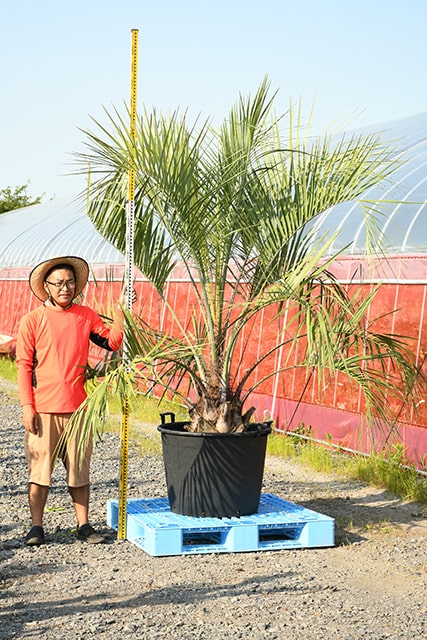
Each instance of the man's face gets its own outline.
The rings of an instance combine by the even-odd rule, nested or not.
[[[52,271],[47,278],[44,284],[45,288],[49,295],[56,303],[62,307],[66,307],[70,305],[75,295],[75,279],[73,271],[71,269],[63,268],[59,268]]]

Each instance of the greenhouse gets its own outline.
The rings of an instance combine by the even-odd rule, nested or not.
[[[411,337],[416,363],[421,372],[427,372],[427,329],[426,310],[427,288],[427,112],[400,120],[369,127],[369,131],[380,132],[396,149],[403,163],[390,180],[382,183],[365,194],[366,200],[383,203],[381,215],[377,215],[377,238],[381,253],[374,261],[365,259],[366,228],[362,210],[359,205],[349,202],[331,208],[320,215],[312,229],[315,235],[340,230],[330,251],[343,253],[331,269],[341,282],[368,288],[380,284],[371,314],[384,317],[384,331]],[[120,289],[124,272],[124,257],[95,230],[85,212],[84,203],[55,200],[0,215],[0,334],[15,338],[21,316],[37,304],[27,285],[29,271],[33,266],[47,258],[62,255],[80,255],[91,264],[91,278],[86,294],[91,302],[95,299],[100,308]],[[272,416],[278,429],[293,431],[302,424],[309,425],[311,434],[318,440],[328,440],[346,449],[370,451],[373,445],[366,431],[358,398],[349,398],[345,388],[337,382],[320,404],[314,380],[302,383],[297,375],[284,377],[278,374],[255,395],[253,402],[261,416]],[[397,440],[403,442],[408,459],[421,468],[424,464],[427,451],[427,410],[422,397],[418,407],[407,411],[406,406],[398,410],[399,430]],[[162,310],[142,275],[136,270],[135,286],[138,291],[138,311],[152,320],[162,322]],[[178,266],[168,284],[169,294],[178,308],[184,308],[187,300],[185,274]],[[268,331],[262,324],[251,338],[255,344]],[[278,351],[276,365],[282,356]]]

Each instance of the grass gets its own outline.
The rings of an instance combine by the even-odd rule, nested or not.
[[[292,459],[317,472],[333,473],[340,476],[360,481],[368,485],[383,488],[406,500],[427,504],[427,478],[420,476],[415,467],[407,464],[402,445],[397,445],[386,453],[366,455],[347,455],[338,450],[319,445],[310,441],[274,432],[268,437],[267,454],[285,459]],[[185,420],[187,416],[183,407],[172,401],[164,400],[160,403],[156,398],[139,394],[131,408],[129,424],[129,438],[136,445],[140,455],[161,455],[161,446],[156,427],[160,422],[160,412],[170,412],[175,414],[177,420]],[[16,386],[17,379],[15,361],[3,356],[0,360],[0,380]],[[121,407],[116,400],[112,399],[110,405],[110,415],[105,425],[106,431],[119,432],[121,423]],[[15,396],[16,392],[7,385],[7,392]]]
[[[135,415],[131,412],[129,423],[129,440],[137,449],[138,453],[141,457],[148,456],[152,456],[156,457],[161,455],[161,443],[159,435],[156,430],[156,426],[159,422],[158,416],[156,422],[142,422],[136,419]],[[112,413],[107,421],[105,425],[105,431],[109,433],[119,433],[121,430],[121,414]]]
[[[275,432],[269,438],[267,449],[268,454],[296,460],[305,466],[318,472],[334,473],[340,476],[360,481],[368,485],[383,488],[406,500],[427,504],[427,478],[420,475],[415,467],[409,464],[405,458],[403,445],[399,444],[394,446],[387,452],[377,453],[373,452],[369,455],[356,454],[351,455],[314,443],[309,440],[301,441],[294,437],[279,434]]]
[[[187,414],[183,408],[175,402],[164,399],[161,402],[153,396],[145,396],[142,394],[136,396],[136,400],[132,402],[129,421],[129,438],[137,448],[139,455],[144,456],[161,456],[161,440],[155,427],[161,423],[160,413],[173,413],[176,420],[184,420],[188,418]],[[121,421],[122,409],[118,400],[113,397],[110,402],[110,414],[104,428],[109,432],[120,432],[121,428]]]
[[[183,420],[188,419],[188,415],[183,407],[177,403],[166,399],[160,401],[154,396],[139,394],[136,399],[132,404],[131,410],[133,419],[139,422],[150,424],[160,424],[160,413],[169,412],[174,414],[177,420]],[[119,401],[112,397],[110,404],[110,412],[114,415],[121,415],[121,407]]]
[[[0,357],[0,377],[9,382],[16,383],[17,379],[17,373],[15,361],[11,358],[7,356],[2,356],[4,357]]]

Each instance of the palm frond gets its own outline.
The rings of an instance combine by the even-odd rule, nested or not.
[[[367,253],[381,247],[377,224],[382,212],[380,204],[362,200],[367,189],[391,177],[401,161],[393,148],[384,145],[377,134],[331,135],[312,136],[309,121],[305,126],[300,104],[277,116],[268,78],[264,78],[254,96],[240,97],[218,129],[209,121],[189,123],[188,113],[167,115],[143,112],[137,123],[135,146],[130,139],[125,119],[116,111],[107,115],[108,126],[97,124],[98,133],[87,132],[87,151],[76,156],[83,172],[90,165],[91,179],[87,210],[98,231],[123,253],[126,245],[125,208],[127,173],[131,165],[135,172],[135,263],[159,294],[165,309],[174,319],[174,336],[164,335],[135,318],[128,317],[125,336],[137,377],[123,380],[120,367],[105,376],[99,395],[111,387],[124,392],[137,380],[182,394],[187,383],[196,391],[195,412],[199,425],[204,416],[224,415],[224,403],[229,403],[228,425],[235,427],[242,414],[258,366],[279,349],[302,356],[293,366],[315,369],[320,390],[330,375],[344,375],[364,396],[368,418],[392,420],[385,396],[411,400],[420,383],[406,338],[378,333],[366,322],[374,293],[364,298],[349,296],[346,287],[332,277],[330,267],[339,254],[333,252],[338,232],[319,233],[315,226],[321,214],[337,203],[358,200],[365,218]],[[267,344],[245,371],[240,367],[245,337],[259,314],[268,312],[284,324],[275,344]],[[177,263],[185,268],[195,301],[184,323],[173,310],[164,289]],[[94,399],[92,416],[107,407]]]

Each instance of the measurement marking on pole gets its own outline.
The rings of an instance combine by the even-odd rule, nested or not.
[[[134,216],[135,171],[134,166],[135,155],[136,121],[137,72],[138,29],[132,29],[132,38],[131,73],[130,104],[130,123],[131,157],[128,180],[128,198],[126,204],[126,245],[125,268],[126,300],[127,310],[132,311],[133,277]],[[127,495],[128,475],[129,419],[130,409],[128,396],[123,400],[122,411],[121,438],[120,474],[119,489],[118,514],[118,539],[126,539],[127,519]],[[130,359],[128,346],[125,332],[123,348],[123,360],[130,377]]]
[[[126,398],[124,402],[122,420],[121,443],[120,476],[120,507],[118,516],[119,518],[119,530],[120,532],[119,539],[126,539],[126,525],[127,511],[126,507],[127,499],[128,460],[128,449],[129,417],[129,402]]]

